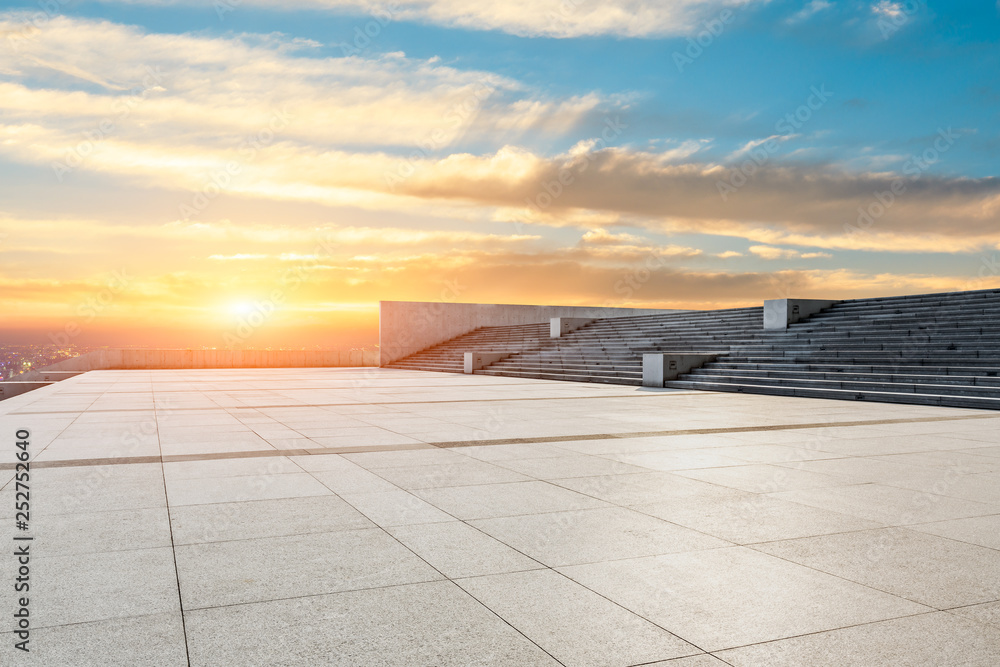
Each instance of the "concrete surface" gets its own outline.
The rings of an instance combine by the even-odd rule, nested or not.
[[[642,386],[652,388],[663,388],[666,381],[674,380],[690,371],[716,359],[728,352],[677,352],[675,353],[643,353],[642,358]]]
[[[823,310],[838,302],[833,300],[797,299],[775,299],[764,301],[764,328],[782,330],[787,329],[788,325],[795,323]]]
[[[15,533],[32,535],[30,655],[14,651],[9,621],[0,634],[0,665],[199,665],[506,665],[699,667],[777,665],[997,665],[1000,652],[1000,414],[973,410],[684,391],[399,370],[281,369],[94,371],[0,403],[0,538],[6,555]],[[14,530],[14,433],[23,427],[31,430],[31,531]],[[14,558],[0,557],[0,614],[13,613]]]
[[[516,305],[512,304],[478,304],[468,303],[380,301],[379,321],[381,365],[386,365],[402,358],[481,327],[543,323],[558,317],[581,318],[603,318],[678,312],[684,311],[673,310],[609,307]]]
[[[0,382],[0,400],[8,399],[49,385],[57,380],[36,380],[32,381],[18,380],[12,380],[10,381]]]
[[[510,352],[464,352],[463,365],[464,373],[469,374],[481,369],[490,364],[510,356]]]
[[[563,336],[582,327],[595,321],[595,318],[572,317],[554,317],[550,319],[550,338],[558,338]]]

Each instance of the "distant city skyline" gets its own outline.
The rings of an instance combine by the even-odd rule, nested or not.
[[[785,296],[849,298],[1000,286],[1000,47],[1000,3],[930,1],[642,0],[389,0],[311,0],[293,5],[272,0],[44,2],[2,3],[0,21],[0,341],[21,344],[344,347],[376,344],[378,300],[404,300],[690,308],[738,307]]]

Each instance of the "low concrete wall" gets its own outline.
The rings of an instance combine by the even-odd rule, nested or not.
[[[240,368],[316,367],[345,367],[378,366],[378,351],[346,351],[260,350],[196,350],[174,349],[104,349],[89,352],[83,355],[62,361],[34,372],[108,370],[115,369],[185,369]]]
[[[21,382],[57,382],[83,373],[85,371],[65,371],[40,369],[26,372],[16,376],[16,381]]]
[[[634,316],[686,311],[675,310],[573,306],[547,306],[491,304],[380,301],[380,341],[381,365],[387,364],[480,327],[548,323],[553,317],[602,318]]]
[[[0,400],[4,400],[37,389],[54,384],[54,382],[34,381],[8,381],[0,383]]]
[[[506,352],[464,352],[464,373],[470,374],[491,364],[511,356],[514,353]]]
[[[341,367],[379,366],[378,351],[343,351],[249,350],[244,351],[222,350],[144,349],[104,349],[93,351],[17,376],[10,381],[0,383],[0,401],[85,372],[96,370],[202,369],[235,368]]]
[[[557,338],[583,327],[595,321],[593,318],[576,318],[558,317],[550,319],[550,338]]]
[[[672,353],[644,353],[642,359],[642,386],[662,388],[666,381],[676,380],[679,376],[727,354],[727,352],[676,352]]]
[[[777,299],[764,301],[764,328],[770,330],[776,329],[781,330],[787,329],[788,325],[799,321],[830,307],[839,301],[829,300],[801,299]]]

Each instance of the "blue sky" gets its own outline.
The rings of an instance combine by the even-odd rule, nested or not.
[[[849,297],[995,286],[1000,213],[1000,5],[991,2],[795,1],[512,0],[502,4],[465,0],[311,0],[290,6],[274,0],[52,2],[0,4],[0,252],[7,305],[24,313],[24,327],[63,322],[123,261],[134,264],[135,281],[91,328],[183,323],[185,335],[223,330],[250,305],[265,301],[291,263],[309,264],[309,280],[277,308],[267,327],[277,335],[333,322],[369,329],[378,299],[436,300],[450,280],[464,282],[458,300],[722,308],[787,295]],[[622,289],[624,278],[650,273],[637,289]],[[336,239],[336,250],[315,251],[317,238]]]
[[[66,15],[109,20],[157,32],[192,33],[220,36],[275,33],[316,42],[311,54],[335,57],[344,53],[343,44],[366,55],[400,52],[417,59],[437,58],[459,69],[496,72],[561,96],[590,92],[639,96],[636,125],[629,134],[630,141],[713,138],[717,156],[772,131],[774,122],[803,102],[811,86],[825,84],[834,94],[833,103],[809,122],[810,148],[829,160],[853,161],[863,150],[913,151],[941,125],[982,131],[981,142],[961,144],[931,171],[981,177],[995,175],[995,159],[1000,153],[1000,10],[988,2],[897,3],[903,12],[899,24],[872,11],[879,2],[834,2],[802,18],[797,18],[811,3],[774,1],[731,5],[732,20],[681,72],[674,60],[728,5],[713,2],[688,34],[632,39],[612,34],[577,38],[523,37],[496,30],[461,30],[422,22],[395,20],[386,23],[369,42],[357,41],[356,29],[365,27],[378,16],[348,9],[293,11],[280,3],[262,7],[207,2],[167,4],[66,3]],[[562,137],[561,148],[574,137]]]

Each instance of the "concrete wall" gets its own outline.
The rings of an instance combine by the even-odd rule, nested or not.
[[[675,353],[643,353],[642,358],[642,386],[663,388],[666,381],[676,380],[679,376],[688,373],[694,368],[698,368],[709,362],[714,361],[720,356],[728,352],[679,352]]]
[[[248,368],[329,367],[375,367],[379,365],[379,351],[326,351],[258,350],[235,351],[231,350],[137,349],[105,349],[93,351],[17,376],[10,381],[0,383],[0,401],[88,371],[97,370],[115,370]]]
[[[43,371],[82,371],[116,369],[186,369],[241,368],[316,367],[354,367],[379,365],[378,351],[360,351],[244,350],[126,349],[106,349],[92,351],[80,356],[65,360],[39,370]]]
[[[763,315],[764,329],[773,330],[773,329],[782,330],[787,329],[788,325],[798,322],[834,305],[838,301],[828,300],[802,299],[777,299],[764,301],[764,311]]]
[[[47,386],[54,384],[54,382],[34,381],[9,381],[5,382],[0,382],[0,400],[4,400]]]
[[[685,311],[676,310],[571,306],[550,306],[417,302],[380,301],[380,349],[382,366],[480,327],[548,323],[552,317],[600,318],[633,316]]]

